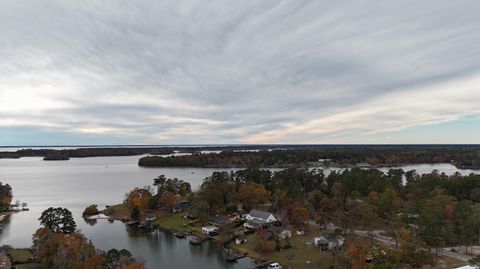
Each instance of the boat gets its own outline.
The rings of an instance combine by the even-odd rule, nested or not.
[[[128,221],[124,224],[131,225],[139,224],[139,221],[137,220],[131,220],[133,221]]]
[[[23,203],[21,204],[22,210],[23,211],[29,211],[28,204],[27,203]]]
[[[194,236],[196,237],[193,237],[193,238],[189,240],[189,243],[192,245],[196,245],[194,246],[201,245],[203,243],[203,239],[202,241],[199,237]]]
[[[174,233],[175,237],[176,237],[180,239],[182,239],[186,238],[187,234],[183,232],[176,232]]]

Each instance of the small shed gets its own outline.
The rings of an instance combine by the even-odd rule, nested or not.
[[[146,216],[145,221],[150,222],[152,222],[156,220],[157,219],[156,215],[152,214],[150,214]]]
[[[247,243],[247,237],[244,235],[240,235],[236,237],[235,242],[238,245],[242,244]]]
[[[203,227],[202,228],[202,234],[209,235],[214,235],[218,234],[218,232],[219,228],[215,226],[205,226]]]
[[[172,209],[172,212],[175,213],[181,212],[183,211],[190,206],[190,203],[186,200],[181,200],[177,202],[176,203]]]
[[[324,237],[322,236],[318,236],[320,237],[315,237],[314,240],[315,245],[321,249],[323,251],[324,251],[328,250],[330,245],[330,241]]]
[[[291,238],[292,234],[291,231],[286,229],[279,233],[279,237],[282,239],[284,239]]]

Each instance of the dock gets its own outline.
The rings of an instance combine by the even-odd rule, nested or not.
[[[247,257],[248,253],[246,252],[244,253],[232,253],[227,255],[226,260],[228,262],[235,262],[239,259],[246,257]]]
[[[202,243],[211,239],[211,237],[201,237],[195,236],[191,239],[190,239],[189,243],[192,245],[201,245]]]

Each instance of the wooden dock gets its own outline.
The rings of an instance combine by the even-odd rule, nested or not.
[[[244,253],[232,253],[228,255],[227,254],[226,261],[229,262],[235,262],[239,259],[246,257],[247,257],[248,253],[246,252]]]

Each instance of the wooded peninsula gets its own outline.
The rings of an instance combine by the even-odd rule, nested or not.
[[[191,155],[173,156],[168,157],[154,156],[143,157],[138,161],[139,166],[150,167],[211,167],[215,168],[238,167],[276,167],[285,168],[289,167],[326,166],[366,166],[375,167],[425,163],[451,163],[460,168],[480,169],[480,146],[466,145],[434,145],[428,146],[388,145],[351,145],[349,146],[305,146],[297,149],[283,150],[279,148],[267,150],[243,151],[231,149],[216,153],[203,154],[195,153]]]

